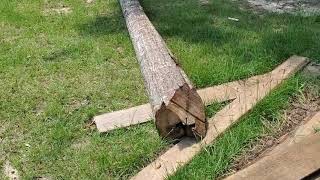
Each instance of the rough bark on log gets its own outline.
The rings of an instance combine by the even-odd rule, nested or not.
[[[149,96],[149,100],[152,107],[155,118],[155,123],[160,135],[163,137],[178,138],[184,135],[190,135],[194,133],[204,137],[206,132],[206,123],[204,109],[204,105],[200,97],[189,81],[186,75],[176,61],[174,57],[159,34],[151,23],[140,5],[138,0],[120,0],[122,11],[126,21],[127,26],[136,54],[145,83],[146,88]]]

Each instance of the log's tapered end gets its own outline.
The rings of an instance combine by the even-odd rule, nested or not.
[[[155,113],[156,126],[160,135],[165,138],[173,139],[177,139],[183,136],[189,136],[204,137],[207,129],[207,125],[204,110],[204,105],[200,97],[197,93],[195,89],[191,89],[187,84],[178,89],[172,98],[170,102],[166,105],[163,103],[160,108]]]
[[[160,136],[164,138],[175,139],[177,139],[183,136],[184,136],[185,132],[183,125],[176,113],[175,113],[169,109],[167,109],[165,105],[163,105],[160,110],[156,113],[155,117],[156,121],[155,120],[156,127],[158,131]]]

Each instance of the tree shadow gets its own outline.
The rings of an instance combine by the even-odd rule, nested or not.
[[[298,21],[297,23],[291,26],[285,28],[278,32],[272,31],[268,33],[263,34],[262,39],[260,46],[264,48],[268,54],[272,55],[276,59],[283,60],[290,56],[295,55],[305,56],[314,60],[320,60],[320,53],[319,48],[320,44],[319,39],[320,41],[320,31],[317,32],[312,30],[312,27],[300,26]]]
[[[182,1],[164,0],[160,1],[152,0],[142,0],[141,4],[144,8],[145,12],[156,28],[162,36],[166,38],[173,37],[179,38],[186,42],[195,43],[205,43],[217,46],[231,41],[236,36],[230,32],[226,31],[218,26],[213,18],[212,14],[208,13],[208,8],[211,6],[203,6],[199,1],[195,0],[186,0]]]
[[[79,28],[81,35],[86,36],[90,35],[91,36],[100,36],[104,35],[109,34],[126,33],[127,30],[124,22],[123,17],[117,14],[112,14],[114,15],[99,16],[95,19],[85,24],[82,24]]]
[[[193,0],[181,1],[170,1],[172,0],[159,1],[151,0],[147,2],[139,0],[146,14],[162,37],[165,39],[172,37],[177,37],[184,41],[192,43],[207,43],[216,45],[220,45],[233,39],[232,33],[225,32],[224,30],[215,26],[211,18],[200,4]],[[126,24],[121,12],[120,5],[118,5],[118,10],[110,14],[99,16],[94,19],[79,26],[78,29],[83,36],[100,36],[110,34],[127,33]]]
[[[142,1],[142,6],[145,7],[145,11],[147,15],[161,35],[166,38],[173,37],[179,38],[186,42],[195,43],[206,43],[214,45],[222,45],[222,44],[230,41],[233,36],[232,34],[216,26],[214,21],[210,15],[206,11],[198,2],[193,0],[179,1],[171,1],[166,0],[158,2],[154,0],[150,0],[146,1]],[[157,4],[156,6],[153,4]]]
[[[43,56],[43,60],[49,62],[59,62],[66,59],[67,58],[71,57],[72,53],[72,50],[68,49],[59,49],[61,50],[56,50],[49,53]]]
[[[208,0],[208,4],[202,5],[200,0],[139,0],[146,14],[159,33],[165,40],[170,48],[177,57],[182,60],[182,65],[187,74],[197,87],[203,87],[207,86],[244,78],[269,71],[293,54],[306,56],[316,58],[320,58],[319,47],[319,34],[316,23],[319,25],[319,17],[313,17],[309,18],[301,17],[297,17],[287,14],[282,15],[271,13],[257,14],[254,10],[249,8],[243,1]],[[108,34],[119,34],[127,36],[128,33],[122,13],[119,5],[114,6],[118,8],[113,13],[97,17],[91,21],[81,25],[79,29],[83,36],[102,36]],[[239,22],[228,20],[228,17],[238,18]]]
[[[114,7],[111,12],[107,12],[99,15],[86,21],[85,23],[81,24],[77,27],[78,30],[82,36],[101,36],[111,34],[127,33],[127,31],[125,21],[122,15],[121,9],[119,4],[116,0],[112,2],[108,5]]]

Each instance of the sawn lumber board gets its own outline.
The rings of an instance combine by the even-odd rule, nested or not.
[[[263,98],[282,82],[307,64],[308,60],[303,57],[293,56],[269,73],[250,79],[245,83],[250,85],[249,86],[245,85],[241,90],[241,92],[236,95],[236,99],[220,111],[208,121],[208,129],[206,137],[201,141],[197,143],[195,140],[188,138],[183,139],[178,143],[168,150],[154,161],[144,168],[136,175],[131,179],[140,180],[146,180],[144,179],[153,180],[164,179],[175,172],[179,167],[183,166],[193,159],[193,157],[198,154],[203,147],[213,143],[215,139],[229,128],[248,112]]]
[[[103,114],[94,117],[93,120],[95,123],[99,132],[107,132],[115,129],[129,126],[146,122],[151,121],[153,118],[152,111],[150,103],[138,106],[122,110]],[[205,105],[209,105],[215,102],[222,102],[235,99],[238,95],[246,89],[251,89],[254,85],[256,83],[264,79],[271,73],[266,73],[268,74],[259,75],[243,80],[234,81],[219,85],[211,87],[204,88],[197,91]],[[291,58],[300,58],[295,56]]]

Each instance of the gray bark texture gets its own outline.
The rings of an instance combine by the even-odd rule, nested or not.
[[[156,30],[144,12],[138,0],[120,0],[120,3],[127,26],[136,54],[144,80],[146,89],[148,93],[150,103],[152,107],[155,118],[155,123],[161,137],[178,138],[184,135],[191,135],[196,134],[202,136],[204,136],[206,132],[206,123],[204,109],[204,105],[200,97],[189,81],[186,75],[178,64],[162,38]]]

